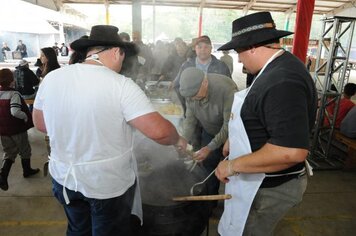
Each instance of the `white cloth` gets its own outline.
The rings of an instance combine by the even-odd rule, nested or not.
[[[238,236],[243,234],[244,229],[253,200],[262,182],[265,177],[265,173],[247,174],[242,173],[237,176],[233,176],[229,177],[230,181],[225,185],[225,194],[231,194],[232,198],[228,200],[225,200],[224,211],[218,226],[218,232],[223,236]],[[229,123],[229,146],[230,150],[229,159],[235,159],[252,152],[248,136],[241,118],[241,109],[245,99],[254,83],[270,62],[284,51],[280,50],[274,54],[264,66],[254,80],[252,84],[249,88],[236,93],[235,94],[231,112],[231,119]]]
[[[51,151],[51,158],[49,168],[52,177],[59,183],[72,190],[81,192],[85,197],[100,199],[105,199],[120,196],[134,183],[136,176],[134,169],[136,164],[131,152],[132,146],[132,128],[126,122],[138,117],[155,111],[150,102],[141,89],[131,80],[103,66],[80,64],[75,64],[50,72],[41,84],[34,104],[35,108],[43,111],[47,132],[50,139]]]

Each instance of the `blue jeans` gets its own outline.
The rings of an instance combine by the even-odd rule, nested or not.
[[[88,198],[79,192],[72,191],[66,188],[66,190],[70,203],[66,205],[63,195],[63,186],[58,183],[53,179],[52,179],[54,195],[63,206],[68,220],[67,235],[70,236],[128,236],[132,235],[130,227],[130,218],[134,195],[135,185],[132,186],[121,196],[108,199],[98,199]]]

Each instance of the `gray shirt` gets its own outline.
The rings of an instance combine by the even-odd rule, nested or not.
[[[354,106],[347,114],[340,124],[340,132],[346,136],[350,138],[356,138],[356,106]]]
[[[238,90],[236,84],[227,76],[216,74],[208,74],[208,92],[207,97],[201,100],[194,100],[190,98],[185,99],[187,108],[186,113],[186,117],[183,123],[183,136],[190,142],[193,136],[197,122],[199,121],[205,131],[211,135],[215,136],[207,146],[212,150],[214,150],[221,146],[226,140],[228,136],[228,124],[230,117],[231,109],[234,97],[234,93]]]

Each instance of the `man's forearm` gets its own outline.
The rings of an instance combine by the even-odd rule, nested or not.
[[[304,149],[283,147],[267,143],[262,148],[257,151],[250,154],[245,155],[233,160],[233,171],[241,173],[269,173],[283,170],[302,162],[306,159],[308,154],[308,150]]]

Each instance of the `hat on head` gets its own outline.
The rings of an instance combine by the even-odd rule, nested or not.
[[[245,48],[274,40],[293,34],[293,32],[278,30],[276,29],[275,24],[270,13],[268,12],[260,12],[252,14],[236,19],[232,24],[232,39],[227,43],[220,47],[218,50],[241,49]]]
[[[21,60],[19,63],[19,65],[15,68],[26,66],[30,63],[29,62],[25,60]]]
[[[130,48],[131,43],[125,42],[119,37],[118,33],[119,29],[117,27],[110,25],[96,25],[91,28],[90,36],[88,38],[82,37],[79,39],[71,43],[70,47],[74,50],[84,50],[89,48],[90,47],[99,46],[120,47],[124,49],[126,48]]]
[[[41,62],[40,58],[37,58],[36,62],[35,62],[34,66],[39,67],[43,65],[42,60]]]
[[[205,75],[203,71],[194,67],[189,67],[182,72],[180,82],[180,87],[179,91],[182,96],[185,97],[194,97],[198,92],[200,88]]]
[[[202,42],[207,44],[210,45],[212,44],[210,38],[206,35],[202,35],[204,36],[199,36],[201,37],[196,38],[195,45],[196,45]]]

